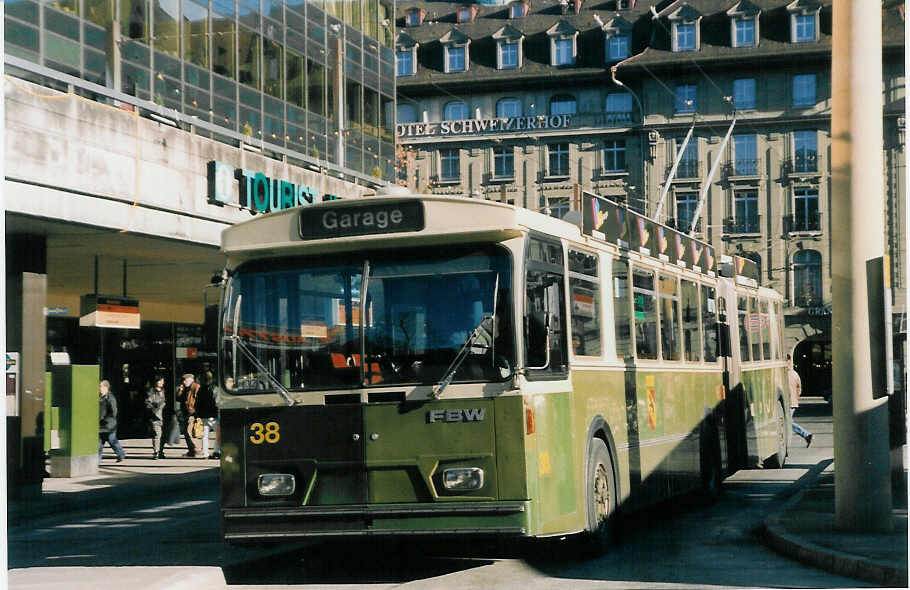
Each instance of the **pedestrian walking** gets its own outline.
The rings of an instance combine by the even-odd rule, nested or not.
[[[206,371],[203,375],[196,406],[197,415],[203,422],[202,451],[202,456],[211,459],[220,458],[220,440],[218,413],[214,393],[215,381],[212,371]],[[213,431],[215,435],[215,441],[213,447],[213,452],[209,455],[209,436]]]
[[[166,404],[166,396],[164,388],[165,378],[157,374],[154,379],[153,384],[147,391],[145,402],[152,438],[152,443],[153,459],[165,458],[164,450],[163,429],[163,411]]]
[[[123,461],[125,454],[117,438],[117,404],[116,399],[110,391],[110,384],[108,380],[102,380],[99,384],[99,444],[98,448],[99,464],[102,458],[104,442],[107,442],[116,454],[118,463]]]
[[[788,376],[790,392],[791,419],[792,431],[805,440],[807,448],[812,444],[813,434],[806,430],[793,420],[794,415],[799,406],[799,400],[802,391],[801,378],[794,369],[792,360],[789,354],[787,355],[788,367]]]
[[[175,397],[179,405],[178,415],[181,431],[184,437],[187,447],[187,451],[184,456],[189,457],[193,457],[197,456],[197,451],[193,436],[193,429],[196,418],[196,406],[200,385],[195,382],[195,375],[188,373],[183,375],[182,379],[182,383],[177,390]]]

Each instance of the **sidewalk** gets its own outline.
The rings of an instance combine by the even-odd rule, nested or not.
[[[764,525],[764,540],[772,548],[782,554],[812,566],[841,575],[890,587],[908,587],[908,533],[906,488],[893,496],[894,531],[889,533],[861,533],[835,530],[834,463],[829,460],[819,464],[820,468],[827,463],[826,467],[817,471],[793,497],[789,499],[781,510],[766,519]]]
[[[165,494],[169,491],[195,485],[210,485],[217,488],[219,461],[215,459],[182,457],[186,450],[183,440],[179,445],[168,445],[165,450],[167,458],[153,460],[151,446],[149,439],[120,440],[127,458],[118,464],[115,456],[107,445],[97,474],[71,478],[44,478],[41,497],[11,499],[7,505],[9,524],[17,524],[27,519],[70,510],[80,510],[121,500],[125,497],[134,498]]]

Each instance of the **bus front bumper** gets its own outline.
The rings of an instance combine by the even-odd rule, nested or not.
[[[523,536],[528,534],[528,502],[482,502],[454,503],[439,504],[397,504],[329,506],[230,508],[222,510],[223,534],[226,541],[250,542],[314,537],[420,535],[478,535]]]

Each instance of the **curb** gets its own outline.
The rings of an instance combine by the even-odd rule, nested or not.
[[[103,488],[74,492],[51,494],[44,493],[39,497],[32,499],[23,498],[9,501],[7,507],[8,524],[21,524],[28,519],[66,512],[77,511],[100,506],[113,502],[121,503],[127,500],[143,499],[210,480],[216,485],[219,474],[218,466],[157,478],[153,481],[133,482],[126,481]]]
[[[120,588],[135,587],[138,583],[144,590],[223,590],[227,585],[221,568],[208,566],[202,567],[128,567],[63,567],[55,568],[37,567],[9,570],[8,575],[10,586],[19,590],[45,589],[90,590],[100,587]]]
[[[908,587],[908,570],[883,562],[857,556],[818,545],[786,531],[782,523],[783,515],[801,501],[810,487],[815,483],[822,469],[819,469],[809,478],[798,492],[788,500],[778,512],[767,517],[763,524],[761,537],[770,548],[783,555],[811,566],[843,576],[878,584],[887,587]]]

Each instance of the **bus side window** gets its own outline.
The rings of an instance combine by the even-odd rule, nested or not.
[[[526,276],[526,332],[525,361],[529,371],[528,378],[551,378],[565,375],[568,369],[566,339],[564,279],[562,248],[558,243],[531,238],[528,250],[528,268]],[[545,346],[549,339],[549,352]]]
[[[717,308],[717,301],[714,288],[702,284],[701,291],[702,332],[704,339],[704,360],[707,362],[716,362],[719,349],[719,345],[722,343],[718,341],[719,330],[727,332],[727,341],[726,348],[729,349],[729,327],[723,322],[718,323]],[[719,351],[723,353],[729,354],[729,351]]]
[[[658,359],[657,310],[654,272],[639,268],[633,268],[633,286],[634,316],[636,340],[636,356],[640,359]]]
[[[600,308],[600,284],[598,278],[598,259],[596,254],[578,251],[569,250],[568,260],[572,331],[572,349],[576,355],[601,357],[602,348]]]
[[[630,311],[629,270],[628,262],[621,260],[613,260],[613,290],[614,322],[616,346],[616,357],[621,360],[632,356],[632,345]]]
[[[750,338],[752,357],[753,361],[758,361],[762,360],[761,327],[760,323],[761,319],[759,312],[758,301],[756,297],[750,297],[749,302],[748,329]]]
[[[701,323],[699,318],[698,297],[698,288],[696,283],[683,279],[681,283],[682,326],[683,334],[684,357],[686,361],[700,361],[702,348],[700,334]]]
[[[771,360],[771,329],[768,302],[765,300],[759,300],[760,309],[760,320],[762,351],[762,360]]]
[[[662,356],[663,360],[681,360],[679,337],[680,324],[678,306],[679,302],[677,277],[661,274],[658,277],[660,305],[660,313]]]
[[[740,358],[741,362],[747,362],[751,360],[747,326],[748,318],[748,298],[740,295],[737,299],[738,321],[739,336]]]

